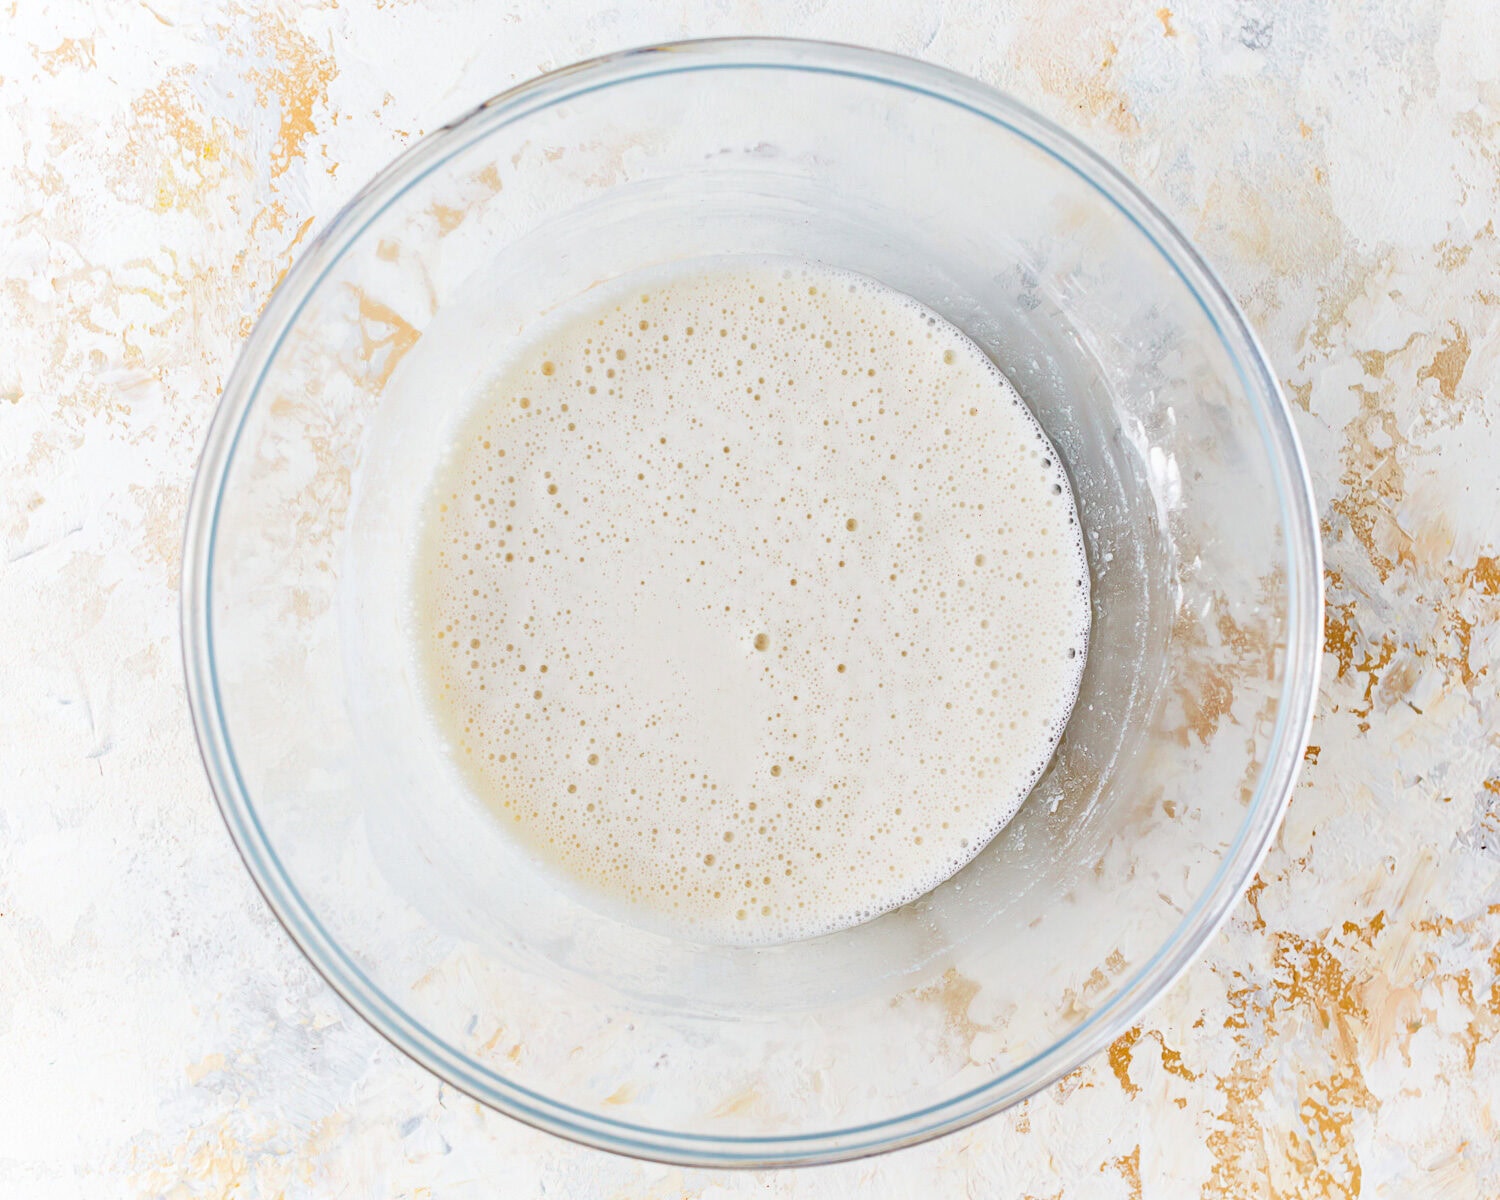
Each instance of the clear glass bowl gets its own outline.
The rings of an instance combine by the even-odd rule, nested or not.
[[[1320,555],[1308,482],[1284,398],[1242,314],[1185,239],[1135,187],[1078,142],[1003,95],[944,70],[859,48],[739,39],[662,47],[593,60],[508,91],[419,143],[363,190],[294,264],[247,341],[210,432],[192,498],[184,561],[183,618],[188,689],[206,767],[231,833],[272,908],[327,981],[385,1037],[455,1087],[519,1120],[606,1149],[684,1163],[757,1165],[827,1161],[911,1144],[984,1117],[1055,1081],[1134,1023],[1220,924],[1253,874],[1293,786],[1313,705],[1321,644]],[[967,332],[1013,380],[1068,464],[1086,531],[1096,610],[1083,692],[1052,766],[1014,821],[964,870],[921,900],[858,928],[792,945],[750,949],[690,945],[612,920],[550,890],[456,777],[419,710],[402,599],[421,495],[463,403],[520,328],[597,281],[661,262],[737,252],[791,255],[865,273],[916,297]]]

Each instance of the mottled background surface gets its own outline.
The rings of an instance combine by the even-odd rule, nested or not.
[[[1488,0],[1435,4],[1249,0],[1051,3],[973,0],[692,0],[648,5],[430,2],[254,5],[167,0],[101,5],[20,0],[0,12],[0,1194],[18,1197],[908,1197],[1475,1197],[1500,1195],[1500,239],[1500,7]],[[581,1150],[479,1109],[390,1050],[328,991],[275,924],[241,867],[203,781],[183,696],[176,632],[178,541],[195,455],[240,339],[303,241],[397,150],[496,90],[569,60],[649,40],[732,32],[776,32],[858,41],[918,55],[989,80],[1057,119],[1126,168],[1194,237],[1258,325],[1295,409],[1322,509],[1330,609],[1321,710],[1290,815],[1246,902],[1145,1025],[1029,1104],[935,1144],[860,1164],[764,1175],[687,1172]]]

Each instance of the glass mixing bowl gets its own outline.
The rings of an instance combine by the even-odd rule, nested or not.
[[[761,1165],[833,1160],[914,1143],[992,1114],[1057,1079],[1140,1019],[1233,907],[1276,828],[1303,752],[1321,652],[1320,563],[1314,510],[1289,411],[1244,317],[1186,240],[1134,186],[1074,139],[990,88],[939,69],[868,50],[792,41],[732,40],[659,47],[593,60],[510,90],[415,145],[332,220],[285,277],[247,341],[208,437],[191,503],[184,562],[183,619],[188,690],[207,771],[232,835],[271,907],[326,980],[381,1034],[454,1087],[522,1121],[606,1149],[684,1163]],[[922,899],[859,927],[799,943],[757,948],[692,945],[606,917],[555,889],[461,784],[421,709],[404,596],[423,493],[465,403],[521,329],[594,284],[649,265],[737,252],[790,255],[864,273],[911,295],[967,332],[1014,382],[1068,465],[1087,538],[1095,612],[1083,691],[1052,765],[1013,822],[967,867]]]

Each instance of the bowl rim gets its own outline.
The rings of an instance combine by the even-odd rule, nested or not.
[[[1263,859],[1295,786],[1314,711],[1321,665],[1323,603],[1321,549],[1311,484],[1291,413],[1259,340],[1219,278],[1171,221],[1133,182],[1078,139],[1007,95],[967,76],[904,56],[840,43],[759,37],[682,41],[624,50],[563,67],[506,90],[420,139],[374,177],[330,220],[288,270],[256,321],[228,378],[203,446],[188,505],[181,576],[181,635],[188,702],[206,774],[232,839],[269,907],[321,977],[382,1037],[444,1082],[502,1114],[587,1146],[673,1164],[718,1167],[792,1166],[846,1160],[917,1144],[972,1124],[1030,1096],[1084,1063],[1134,1024],[1188,966],[1229,915]],[[838,76],[897,88],[972,112],[1024,139],[1079,176],[1137,227],[1188,288],[1217,332],[1250,400],[1273,474],[1285,533],[1284,560],[1288,605],[1283,689],[1266,761],[1237,835],[1205,889],[1159,949],[1077,1027],[1021,1065],[937,1104],[862,1125],[770,1137],[730,1137],[662,1129],[610,1118],[522,1088],[443,1041],[382,992],[328,932],[289,877],[262,829],[235,759],[222,707],[213,651],[212,570],[219,509],[240,431],[283,340],[323,278],[370,224],[407,189],[491,132],[572,98],[646,79],[718,70],[792,71]]]

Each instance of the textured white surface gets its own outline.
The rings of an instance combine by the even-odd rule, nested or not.
[[[0,12],[0,969],[0,1188],[13,1196],[602,1196],[1462,1197],[1494,1195],[1500,1173],[1500,855],[1500,500],[1495,402],[1500,380],[1500,10],[1486,0],[1437,4],[1202,3],[1171,6],[910,0],[612,6],[443,3],[248,7],[153,0],[136,5],[16,4]],[[860,1164],[760,1176],[679,1171],[581,1150],[478,1109],[380,1043],[316,978],[255,895],[207,794],[183,698],[176,638],[177,541],[195,453],[240,338],[302,241],[404,144],[506,85],[589,54],[665,38],[748,31],[828,37],[913,53],[989,80],[1071,127],[1142,183],[1198,242],[1257,324],[1294,403],[1325,519],[1330,615],[1322,706],[1301,787],[1249,900],[1142,1028],[1029,1104],[935,1144]]]

